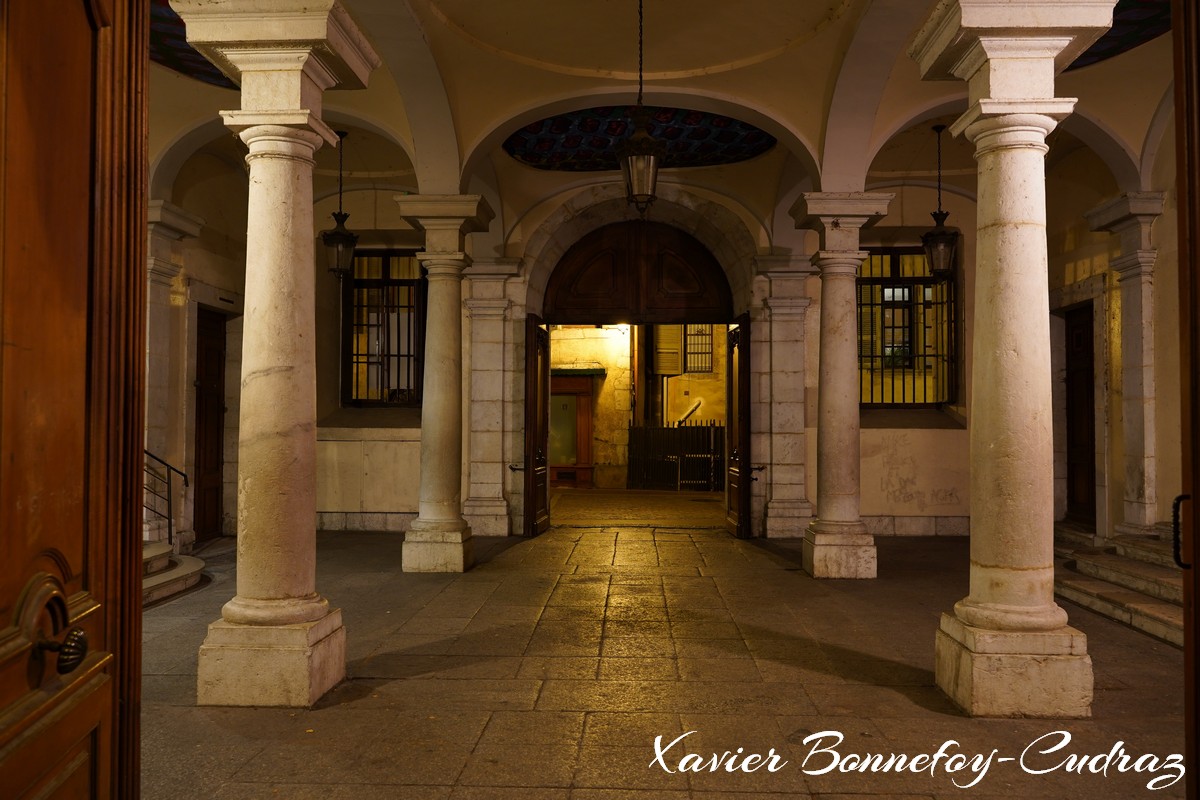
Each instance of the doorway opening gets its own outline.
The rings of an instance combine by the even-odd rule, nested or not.
[[[737,535],[749,535],[749,501],[739,502],[743,457],[748,465],[749,364],[743,353],[749,342],[747,317],[734,321],[729,283],[712,254],[687,233],[660,223],[637,221],[609,225],[582,238],[562,258],[547,284],[543,318],[530,316],[527,328],[526,467],[526,534],[545,531],[559,501],[561,523],[572,524],[573,519],[604,519],[607,525],[672,524],[711,528],[725,524]],[[678,502],[708,503],[711,514],[679,513]]]
[[[1066,474],[1067,480],[1066,519],[1095,528],[1097,495],[1096,486],[1095,384],[1094,361],[1093,304],[1089,302],[1064,313],[1066,345],[1065,359],[1066,445]]]

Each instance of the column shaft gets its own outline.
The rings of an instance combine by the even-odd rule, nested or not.
[[[422,398],[419,511],[406,536],[402,555],[404,571],[430,572],[463,572],[473,564],[471,532],[461,513],[462,449],[462,271],[468,262],[466,254],[430,253],[420,257],[428,275],[428,300]]]
[[[460,512],[461,494],[462,412],[462,341],[461,262],[422,259],[428,271],[428,303],[422,400],[422,441],[429,444],[421,448],[421,475],[418,520],[414,522],[414,529],[461,531],[467,528]]]
[[[820,270],[821,284],[817,446],[818,460],[817,516],[813,529],[831,532],[866,533],[860,517],[860,419],[859,414],[860,384],[858,364],[856,278],[859,267],[866,254],[862,252],[844,253],[822,252],[814,260]]]
[[[279,126],[254,126],[240,135],[250,148],[247,256],[239,444],[237,596],[222,610],[224,619],[235,622],[284,624],[314,620],[328,613],[327,605],[315,594],[315,320],[311,189],[313,154],[322,140],[316,133]]]
[[[1066,615],[1053,598],[1053,446],[1044,169],[1045,135],[1056,124],[1052,118],[1031,114],[981,120],[968,128],[967,135],[976,142],[979,177],[978,230],[976,266],[971,419],[971,550],[970,595],[957,607],[960,619],[989,629],[1048,630],[1066,625]]]
[[[1153,251],[1140,251],[1118,259],[1113,265],[1120,274],[1121,308],[1122,403],[1125,456],[1124,524],[1140,532],[1151,530],[1157,520],[1157,477],[1155,437],[1156,427],[1156,401],[1153,334],[1154,302],[1152,270],[1155,255]]]

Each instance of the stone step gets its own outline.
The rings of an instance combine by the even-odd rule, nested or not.
[[[1072,556],[1072,565],[1075,571],[1160,600],[1181,605],[1183,592],[1180,570],[1128,558],[1112,553],[1075,551]]]
[[[1094,547],[1096,543],[1096,532],[1077,523],[1067,522],[1055,522],[1054,527],[1054,539],[1055,553],[1064,557],[1076,549],[1083,547]]]
[[[159,573],[169,568],[172,551],[171,545],[165,542],[149,542],[143,544],[143,576]]]
[[[204,563],[201,559],[189,556],[174,555],[170,557],[170,564],[168,569],[143,578],[143,607],[147,606],[189,589],[201,580]]]
[[[1120,587],[1099,579],[1080,575],[1061,564],[1056,566],[1055,593],[1059,596],[1162,640],[1178,646],[1183,646],[1183,611],[1180,606],[1128,589]]]
[[[1114,543],[1117,554],[1133,559],[1170,568],[1176,568],[1174,560],[1171,541],[1144,536],[1125,536],[1116,536]]]

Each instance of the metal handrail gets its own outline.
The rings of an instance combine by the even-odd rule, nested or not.
[[[168,525],[168,543],[173,545],[173,488],[172,473],[179,475],[182,479],[185,489],[189,486],[188,475],[148,450],[144,450],[144,455],[166,468],[166,474],[161,474],[153,468],[148,461],[144,466],[144,479],[143,490],[158,500],[165,500],[167,508],[165,514],[159,509],[157,502],[149,503],[144,498],[143,507],[159,517],[166,518]],[[158,483],[164,484],[165,490],[158,489]]]

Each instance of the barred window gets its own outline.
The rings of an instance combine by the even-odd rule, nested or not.
[[[713,326],[709,324],[686,324],[685,329],[685,339],[684,343],[685,359],[685,373],[711,373],[713,369]]]
[[[938,406],[955,401],[956,370],[954,282],[952,276],[935,276],[931,274],[925,254],[921,248],[890,248],[870,251],[860,268],[858,282],[858,331],[860,374],[860,402],[865,406],[894,407]]]
[[[359,406],[419,406],[421,401],[426,295],[426,283],[415,255],[406,251],[366,251],[355,254],[353,274],[343,282],[343,404]]]

